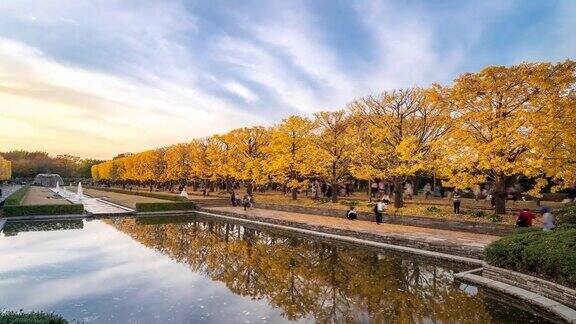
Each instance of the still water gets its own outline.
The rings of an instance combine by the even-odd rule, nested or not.
[[[507,305],[483,290],[453,282],[453,273],[462,270],[456,266],[362,248],[315,241],[192,216],[183,218],[109,219],[90,221],[81,220],[49,222],[8,223],[0,237],[0,308],[15,310],[39,310],[57,313],[69,320],[98,323],[251,323],[316,322],[405,323],[542,323],[546,320],[529,312]]]

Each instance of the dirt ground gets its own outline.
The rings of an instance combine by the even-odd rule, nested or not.
[[[55,197],[54,193],[48,188],[43,187],[31,186],[23,200],[22,205],[48,205],[71,204],[67,200],[61,197]]]

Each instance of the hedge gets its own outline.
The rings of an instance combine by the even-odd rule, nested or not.
[[[196,208],[195,204],[192,202],[172,202],[168,203],[136,203],[136,212],[153,212],[170,211],[174,211],[193,210]]]
[[[84,210],[83,205],[79,204],[69,204],[65,205],[34,205],[12,206],[3,206],[3,215],[8,217],[13,216],[26,216],[49,215],[58,215],[83,214]]]
[[[548,279],[567,286],[576,287],[576,226],[570,225],[559,227],[554,231],[545,232],[540,229],[526,229],[520,230],[513,234],[502,238],[490,244],[486,249],[486,261],[491,265],[525,273]]]
[[[90,186],[86,186],[86,188],[109,192],[133,195],[146,197],[166,200],[173,201],[188,201],[187,198],[176,195],[174,195],[159,193],[143,191],[133,191],[115,188],[97,187]]]
[[[21,311],[20,312],[8,311],[0,311],[0,324],[44,324],[48,323],[53,324],[64,324],[69,322],[59,315],[51,313],[39,312],[33,312],[25,313]]]
[[[30,185],[26,185],[20,188],[5,199],[4,204],[6,206],[17,206],[21,204],[28,191],[30,187]]]
[[[575,224],[576,224],[576,204],[571,204],[563,206],[555,211],[556,222],[558,225]]]

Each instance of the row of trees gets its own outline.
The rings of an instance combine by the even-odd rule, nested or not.
[[[39,151],[35,152],[30,152],[23,150],[16,150],[7,152],[0,153],[0,157],[10,161],[12,165],[12,169],[13,177],[18,178],[31,178],[40,173],[56,173],[60,175],[64,178],[73,178],[71,177],[87,178],[91,178],[91,166],[103,162],[102,160],[86,159],[82,159],[79,157],[66,154],[58,155],[52,158],[48,153]]]
[[[237,129],[230,132],[120,158],[97,165],[91,169],[94,180],[154,182],[179,181],[244,181],[250,193],[253,186],[271,182],[280,183],[290,188],[296,200],[297,190],[308,187],[310,179],[322,179],[334,187],[351,178],[364,180],[387,179],[395,183],[395,207],[402,207],[402,184],[410,176],[427,173],[442,179],[445,186],[465,188],[488,182],[493,183],[497,213],[505,213],[506,186],[520,177],[532,178],[536,184],[529,193],[536,196],[551,183],[553,192],[566,187],[576,180],[576,63],[568,60],[560,63],[525,63],[509,67],[488,67],[477,73],[467,73],[460,76],[449,86],[434,85],[428,89],[416,88],[395,90],[354,100],[343,110],[316,113],[313,118],[291,116],[271,128],[255,127]],[[333,201],[337,201],[337,190],[332,190]]]
[[[0,155],[0,181],[10,179],[12,175],[12,171],[11,162],[5,159]]]

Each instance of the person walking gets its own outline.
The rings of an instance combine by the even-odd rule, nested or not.
[[[520,212],[516,220],[516,227],[520,228],[523,227],[531,227],[532,225],[532,220],[534,216],[530,210],[531,209],[526,208],[521,212]]]
[[[453,199],[454,214],[460,214],[461,196],[461,194],[460,189],[455,189],[452,199]]]
[[[237,205],[237,203],[235,191],[232,191],[231,194],[230,198],[232,206],[236,207]]]
[[[550,208],[548,207],[542,207],[541,209],[541,213],[543,217],[543,230],[546,231],[550,231],[554,229],[555,227],[555,220]]]

